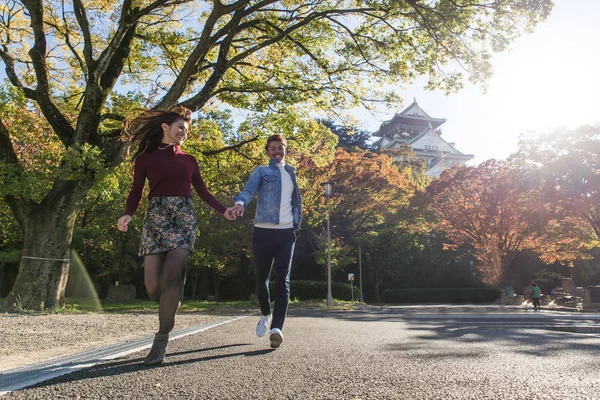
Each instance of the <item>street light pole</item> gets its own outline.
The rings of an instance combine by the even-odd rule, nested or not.
[[[327,285],[328,289],[327,296],[327,306],[329,307],[333,306],[332,290],[331,273],[331,250],[330,243],[331,239],[330,230],[330,214],[328,209],[327,214],[327,265]],[[325,182],[321,184],[324,188],[324,195],[327,200],[329,200],[333,193],[333,182]]]
[[[363,295],[363,290],[362,269],[362,254],[361,239],[359,239],[359,300],[362,304],[364,302]]]
[[[329,307],[333,306],[332,290],[331,273],[331,258],[330,235],[330,214],[328,210],[327,217],[327,241],[328,251],[327,258],[328,268],[327,275],[328,275],[327,279],[328,283],[327,302],[327,306]]]

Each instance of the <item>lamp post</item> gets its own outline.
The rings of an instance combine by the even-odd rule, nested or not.
[[[327,210],[327,266],[328,264],[327,273],[327,283],[328,287],[327,298],[327,306],[329,307],[333,306],[332,290],[331,285],[331,259],[330,236],[330,214]],[[333,182],[325,182],[320,184],[324,187],[324,195],[327,200],[329,200],[333,193]]]
[[[362,304],[364,302],[363,295],[363,290],[362,269],[362,253],[361,238],[359,238],[359,295],[359,300]]]

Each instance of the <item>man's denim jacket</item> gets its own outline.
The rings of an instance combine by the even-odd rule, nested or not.
[[[279,218],[282,187],[280,170],[277,166],[274,158],[270,159],[269,166],[262,166],[256,167],[240,194],[232,199],[235,202],[242,201],[245,209],[249,203],[258,191],[257,208],[254,223],[270,223],[279,224]],[[286,171],[290,174],[294,187],[291,199],[294,229],[299,229],[302,217],[301,198],[301,194],[297,182],[295,168],[290,166],[286,163],[284,167]]]

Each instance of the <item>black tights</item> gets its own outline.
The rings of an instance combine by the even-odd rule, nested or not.
[[[150,298],[154,301],[159,303],[159,333],[163,334],[168,333],[174,328],[175,316],[181,297],[181,280],[184,269],[185,263],[191,252],[185,249],[178,248],[157,254],[146,255],[144,259],[144,278],[146,289]]]

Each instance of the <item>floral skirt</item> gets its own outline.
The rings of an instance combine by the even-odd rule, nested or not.
[[[182,248],[187,249],[193,252],[196,235],[196,219],[192,199],[188,197],[176,196],[150,198],[144,221],[139,252],[139,256],[159,253],[178,248]]]

